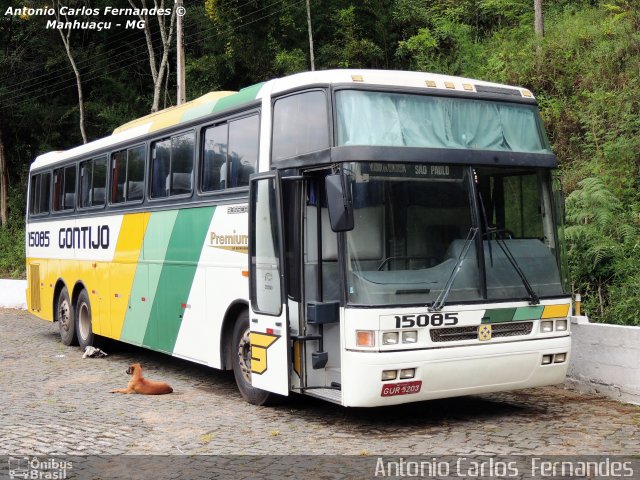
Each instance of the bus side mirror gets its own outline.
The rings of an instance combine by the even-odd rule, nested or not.
[[[325,182],[329,217],[331,226],[333,232],[343,232],[353,230],[354,226],[353,203],[350,185],[350,179],[347,175],[341,174],[327,175]]]

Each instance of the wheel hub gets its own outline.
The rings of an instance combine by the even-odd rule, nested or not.
[[[248,328],[243,334],[239,342],[238,347],[237,356],[238,354],[239,366],[243,376],[248,383],[251,383],[251,360],[250,331]]]
[[[60,327],[66,331],[69,331],[70,318],[69,314],[70,310],[68,302],[65,300],[60,303],[58,310],[58,320],[60,323]]]

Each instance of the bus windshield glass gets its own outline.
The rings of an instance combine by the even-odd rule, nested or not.
[[[338,145],[363,145],[463,149],[536,153],[551,153],[549,144],[539,119],[537,107],[527,104],[410,94],[356,90],[339,90],[336,94]]]
[[[454,269],[459,268],[444,304],[490,300],[529,299],[531,295],[509,258],[513,257],[536,295],[542,297],[563,294],[557,259],[557,238],[545,173],[532,168],[525,172],[512,169],[481,169],[452,165],[434,165],[407,163],[350,163],[345,168],[351,174],[354,212],[354,229],[347,233],[347,298],[351,305],[376,305],[433,304],[444,289]],[[477,255],[481,244],[484,254]]]

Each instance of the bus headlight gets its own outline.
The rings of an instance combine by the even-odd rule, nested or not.
[[[419,333],[415,330],[412,330],[408,331],[403,331],[402,334],[402,343],[417,343],[417,333]]]
[[[382,381],[395,380],[397,376],[397,370],[385,370],[383,371],[382,372],[381,379]]]
[[[540,326],[540,331],[543,333],[549,333],[553,331],[553,321],[541,321]]]
[[[408,369],[404,369],[400,370],[400,374],[399,378],[402,379],[407,379],[414,378],[415,376],[415,368],[412,368]]]
[[[398,332],[384,332],[382,336],[382,345],[397,345],[398,343],[399,336]]]
[[[563,320],[557,320],[555,325],[556,331],[566,331],[567,329],[567,320],[565,319],[561,319]]]

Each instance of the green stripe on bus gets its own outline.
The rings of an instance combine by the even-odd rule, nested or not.
[[[169,353],[173,352],[184,313],[183,305],[187,303],[199,260],[215,207],[180,209],[174,224],[158,282],[151,310],[151,316],[144,337],[143,344],[151,348]]]
[[[493,323],[501,323],[508,322],[512,321],[516,311],[516,308],[504,308],[502,309],[498,309],[486,310],[481,322],[482,324]]]
[[[532,306],[528,307],[518,307],[514,316],[513,321],[537,320],[541,318],[544,306]]]
[[[529,307],[506,308],[500,309],[486,310],[481,321],[482,324],[497,323],[501,323],[513,321],[517,321],[536,320],[540,319],[544,310],[544,306],[527,306]]]
[[[259,91],[265,83],[263,82],[241,89],[238,93],[219,99],[214,106],[213,112],[215,112],[234,107],[244,103],[249,102],[255,99]]]
[[[178,214],[178,210],[151,213],[148,223],[138,265],[136,271],[129,301],[130,307],[126,314],[121,336],[122,340],[138,345],[142,345],[144,340],[162,268],[175,222]]]

